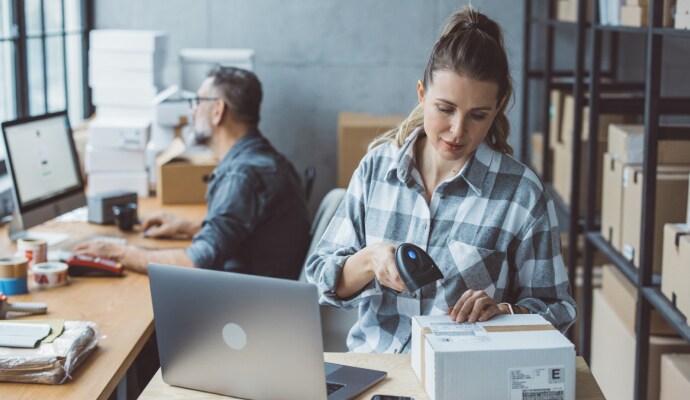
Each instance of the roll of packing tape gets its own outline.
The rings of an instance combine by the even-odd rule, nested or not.
[[[11,257],[7,258],[0,258],[0,291],[8,295],[24,294],[28,292],[27,281],[28,263],[26,258],[18,257]]]
[[[26,257],[31,267],[39,263],[47,262],[48,246],[44,240],[28,238],[22,238],[17,241],[17,248],[20,257]]]
[[[30,273],[31,289],[49,289],[67,284],[69,280],[68,273],[68,265],[60,262],[47,262],[43,263],[40,263],[30,267]]]

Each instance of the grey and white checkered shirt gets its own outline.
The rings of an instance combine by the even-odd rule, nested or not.
[[[496,301],[514,303],[541,315],[563,332],[576,320],[576,306],[569,292],[569,284],[560,250],[560,236],[553,202],[544,191],[541,181],[531,170],[507,155],[494,151],[483,142],[459,174],[437,186],[429,205],[425,200],[425,193],[414,156],[414,142],[424,132],[420,129],[412,133],[401,149],[391,143],[378,146],[366,155],[353,176],[344,199],[313,254],[307,259],[307,279],[318,286],[322,303],[344,308],[358,307],[359,319],[349,332],[347,346],[353,352],[401,353],[410,351],[411,316],[445,314],[468,289],[483,290]],[[352,298],[340,300],[334,292],[346,259],[368,245],[383,241],[396,245],[406,242],[412,243],[427,251],[443,272],[444,278],[411,294],[383,290],[375,279]]]

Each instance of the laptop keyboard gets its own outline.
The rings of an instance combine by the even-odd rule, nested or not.
[[[326,384],[327,388],[327,395],[329,395],[329,396],[333,393],[342,388],[346,385],[342,384],[330,382],[327,382]]]

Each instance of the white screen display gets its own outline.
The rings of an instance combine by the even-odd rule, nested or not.
[[[13,172],[22,205],[52,197],[79,185],[79,181],[69,137],[70,133],[67,129],[64,116],[58,116],[53,118],[30,122],[5,128],[8,153],[7,158],[11,159]]]

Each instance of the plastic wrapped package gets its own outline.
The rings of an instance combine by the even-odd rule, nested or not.
[[[70,375],[79,364],[91,353],[98,343],[98,334],[96,324],[92,322],[74,321],[65,321],[63,333],[50,343],[41,343],[37,348],[31,349],[8,348],[0,347],[0,381],[28,383],[61,384],[71,377]]]

